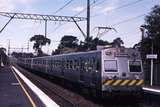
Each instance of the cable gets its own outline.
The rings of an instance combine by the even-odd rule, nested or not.
[[[108,12],[112,12],[111,11],[120,9],[133,5],[138,3],[144,0],[136,0],[138,1],[131,2],[123,5],[116,8],[111,9],[113,10],[108,10]],[[91,18],[95,17],[100,15],[101,14],[98,14],[91,16]]]
[[[111,11],[123,8],[136,4],[144,0],[138,0],[133,2],[132,2],[118,7],[113,9],[114,10],[109,10]],[[143,15],[145,14],[134,17],[130,19],[125,20],[112,25],[112,26],[119,25],[119,24],[127,22],[131,20],[136,19],[140,17],[145,16]],[[94,6],[101,4],[107,0],[104,0],[102,1],[97,4],[96,3],[97,2],[100,0],[96,0],[94,1],[89,5],[92,6],[93,4]],[[75,16],[77,16],[84,12],[87,8],[84,8],[83,10],[74,15]],[[62,26],[66,24],[67,23],[64,23],[56,27],[54,31],[55,31]],[[94,17],[98,15],[93,15],[95,16],[91,16],[92,19]],[[94,5],[94,4],[96,4],[96,5]],[[50,32],[49,34],[51,34]],[[53,33],[53,32],[52,31],[52,33]]]
[[[58,13],[60,11],[70,4],[70,3],[74,1],[75,0],[71,0],[69,1],[60,8],[55,11],[54,14]]]
[[[124,23],[137,19],[141,17],[145,16],[145,14],[143,14],[136,16],[122,21],[116,23],[110,26],[116,26],[121,24]]]
[[[95,5],[96,6],[101,4],[107,1],[108,0],[104,0],[100,2]]]
[[[134,31],[137,30],[137,26],[136,28],[131,30],[128,32],[122,33],[115,35],[115,37],[119,37],[123,35],[128,35],[135,33],[137,33],[142,32],[140,30],[136,32]],[[125,37],[127,36],[123,36]]]
[[[46,34],[49,35],[53,33],[62,26],[66,24],[67,23],[62,23],[64,24],[61,24],[55,28],[53,32]],[[85,11],[86,11],[87,8],[84,8],[83,10],[74,15],[74,17],[79,15]],[[98,1],[100,0],[95,0],[89,5],[91,6],[97,2]]]
[[[79,15],[88,9],[86,8],[88,7],[85,8],[81,11],[74,15],[74,16],[78,16]],[[98,0],[94,0],[90,5],[90,6],[94,5],[97,1],[100,1]]]
[[[115,10],[119,9],[133,5],[138,3],[144,0],[138,0],[127,4],[125,4],[114,9],[113,10]],[[112,10],[111,10],[111,11],[112,11]]]
[[[145,14],[143,14],[136,16],[122,21],[116,23],[110,26],[113,26],[111,27],[115,26],[128,22],[139,18],[145,16]],[[104,34],[108,32],[108,30],[103,31],[105,32],[99,33],[100,35],[101,38]],[[95,28],[94,27],[94,29],[95,29]]]

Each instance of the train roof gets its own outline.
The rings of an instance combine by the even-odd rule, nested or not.
[[[96,53],[101,52],[101,50],[93,50],[93,51],[79,52],[75,52],[63,54],[53,55],[49,56],[37,57],[36,57],[32,59],[41,58],[47,58],[51,57],[64,56],[74,55],[83,54]]]
[[[138,56],[139,58],[140,55],[138,50],[131,48],[115,48],[111,47],[113,48],[109,48],[98,50],[89,51],[81,52],[75,52],[63,54],[53,55],[49,56],[37,57],[31,59],[44,58],[57,57],[57,56],[61,57],[59,56],[65,56],[76,55],[83,54],[96,53],[106,50],[106,51],[115,52],[117,54],[122,52],[123,54],[123,52],[129,56],[132,56],[133,53],[136,53]]]

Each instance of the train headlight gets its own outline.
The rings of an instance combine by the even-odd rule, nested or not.
[[[139,75],[135,75],[135,79],[140,79]]]
[[[124,71],[122,74],[122,77],[126,77],[127,75]]]
[[[109,55],[108,56],[112,55],[112,52],[105,52],[105,55]]]
[[[111,79],[116,79],[118,77],[115,75],[111,75],[113,76],[109,76],[106,78]]]

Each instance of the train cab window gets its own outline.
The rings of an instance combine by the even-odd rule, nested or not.
[[[115,60],[105,60],[104,63],[104,68],[105,72],[117,72],[118,71],[117,66],[117,61]]]
[[[141,62],[139,61],[129,61],[129,68],[130,72],[141,72]]]

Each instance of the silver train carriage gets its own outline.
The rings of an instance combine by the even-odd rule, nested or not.
[[[18,59],[18,64],[24,67],[35,71],[41,73],[45,73],[51,76],[62,78],[73,83],[75,83],[79,85],[80,86],[88,88],[91,92],[99,92],[100,96],[102,93],[103,95],[107,93],[119,93],[123,92],[127,93],[130,92],[134,92],[136,93],[142,90],[142,88],[144,81],[144,77],[142,65],[139,52],[134,49],[126,48],[109,48],[107,49],[98,50],[87,52],[81,52],[65,54],[51,56],[41,57],[22,59]]]

